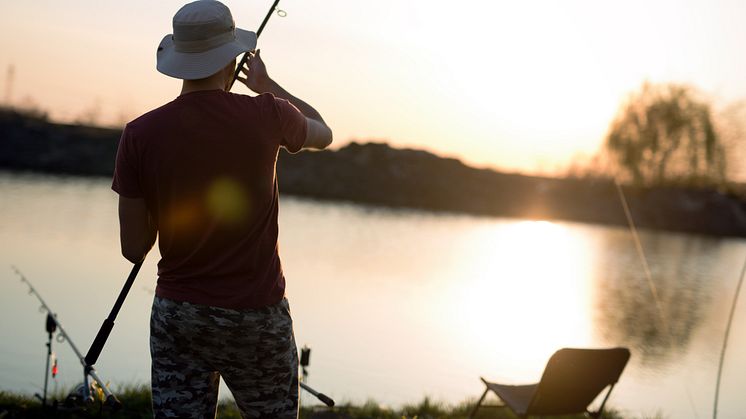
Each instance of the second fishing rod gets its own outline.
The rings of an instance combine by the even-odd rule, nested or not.
[[[88,402],[94,401],[90,393],[90,387],[88,377],[94,378],[93,379],[104,394],[104,402],[105,406],[117,409],[121,407],[121,403],[111,392],[104,381],[98,375],[93,366],[88,364],[80,351],[67,333],[55,314],[28,279],[23,274],[19,269],[14,266],[12,268],[20,278],[29,288],[29,293],[34,295],[39,301],[42,307],[47,313],[47,331],[49,335],[48,349],[47,372],[45,376],[44,393],[42,400],[44,405],[46,405],[47,397],[47,384],[49,372],[49,362],[51,355],[51,343],[52,335],[56,330],[62,338],[67,342],[84,367],[84,383],[83,388],[85,401]]]

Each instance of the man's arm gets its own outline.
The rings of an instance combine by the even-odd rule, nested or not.
[[[307,148],[324,149],[332,143],[333,137],[332,131],[322,118],[319,112],[306,102],[294,96],[269,77],[265,65],[260,56],[260,51],[258,50],[251,55],[246,67],[241,70],[245,77],[238,77],[237,79],[246,85],[248,88],[257,93],[271,93],[276,97],[288,100],[291,103],[306,117],[307,132],[303,147]]]
[[[120,195],[119,200],[120,236],[122,255],[132,263],[138,263],[142,261],[150,250],[155,242],[157,231],[156,227],[152,221],[144,199],[140,198],[127,198]]]

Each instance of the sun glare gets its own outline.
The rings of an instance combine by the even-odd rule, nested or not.
[[[517,382],[536,379],[549,356],[559,348],[570,346],[588,346],[591,336],[591,327],[588,300],[590,289],[590,274],[586,269],[584,243],[568,229],[560,225],[544,221],[526,221],[515,223],[498,223],[492,228],[475,231],[465,255],[473,255],[463,265],[469,267],[461,282],[454,283],[445,293],[451,304],[443,304],[451,311],[442,317],[450,319],[453,338],[465,342],[475,359],[486,368],[485,372],[494,378]]]

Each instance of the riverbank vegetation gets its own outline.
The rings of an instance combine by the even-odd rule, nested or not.
[[[146,385],[124,387],[116,393],[123,406],[118,412],[102,409],[99,402],[87,407],[67,407],[60,401],[57,408],[50,407],[44,408],[39,400],[34,397],[0,390],[0,419],[21,418],[71,418],[92,417],[118,419],[131,418],[152,418],[152,411],[150,403],[150,390]],[[301,408],[299,419],[426,419],[460,419],[467,418],[476,400],[468,400],[455,405],[449,405],[426,398],[421,402],[396,408],[385,407],[372,400],[362,404],[344,403],[332,409],[316,406]],[[512,419],[517,417],[506,409],[482,408],[476,415],[476,419]],[[233,401],[225,399],[219,403],[217,419],[240,419],[240,414]],[[604,417],[608,419],[640,418],[636,416],[625,416],[613,409],[607,409]],[[59,392],[49,397],[52,400],[65,400],[66,394]],[[563,416],[558,419],[582,419],[584,415]]]

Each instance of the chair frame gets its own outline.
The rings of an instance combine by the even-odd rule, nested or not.
[[[467,418],[472,419],[480,408],[508,408],[521,418],[527,418],[533,415],[528,411],[524,414],[519,414],[509,405],[503,401],[503,404],[498,404],[484,405],[482,404],[487,395],[492,390],[498,398],[502,399],[498,393],[494,389],[490,388],[490,384],[496,384],[488,381],[482,377],[480,377],[486,388]],[[604,409],[607,401],[616,384],[618,381],[618,376],[617,379],[610,383],[599,392],[596,397],[606,390],[605,394],[597,411],[590,411],[587,406],[584,412],[589,418],[598,419],[602,418]],[[534,387],[532,398],[528,405],[530,407],[537,393],[537,390],[541,382],[534,384],[535,388]],[[627,359],[619,374],[623,371],[624,366],[626,366]],[[547,416],[546,414],[541,416]]]

